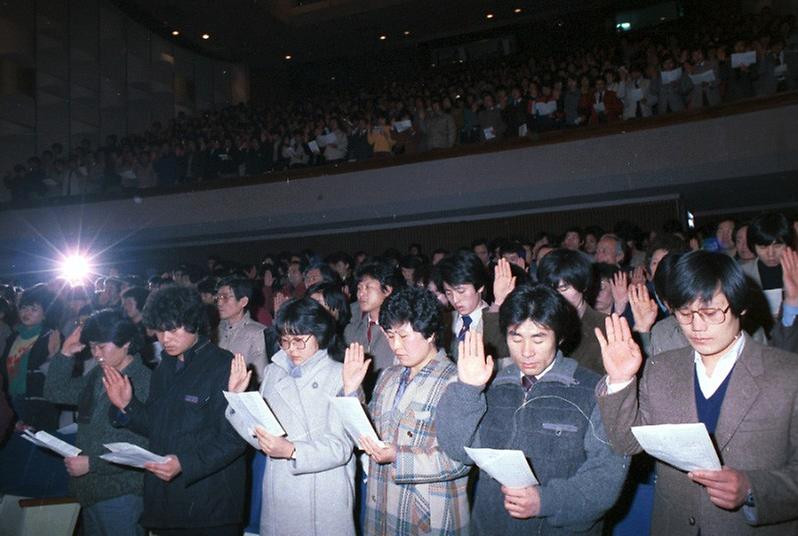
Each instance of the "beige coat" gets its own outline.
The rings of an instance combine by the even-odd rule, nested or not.
[[[743,350],[732,372],[716,429],[715,437],[722,464],[746,472],[752,486],[758,519],[755,527],[747,522],[742,510],[727,511],[712,504],[705,489],[688,478],[686,473],[662,463],[657,462],[657,478],[651,535],[695,536],[700,530],[701,536],[776,535],[798,534],[798,356],[761,345],[746,335]],[[629,428],[636,425],[698,422],[694,391],[694,350],[689,347],[653,356],[648,361],[642,378],[616,394],[606,395],[605,381],[598,383],[597,396],[607,434],[615,450],[628,454],[640,452],[640,447]]]

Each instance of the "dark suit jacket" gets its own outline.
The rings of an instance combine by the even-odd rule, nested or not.
[[[691,481],[686,473],[657,461],[657,479],[652,525],[652,535],[696,535],[700,529],[701,536],[798,534],[798,356],[761,345],[745,335],[744,347],[731,375],[715,433],[716,446],[723,464],[745,472],[751,483],[756,504],[757,526],[750,526],[741,510],[727,511],[712,504],[705,489]],[[612,395],[606,395],[606,386],[603,380],[597,385],[597,396],[606,432],[615,450],[627,454],[640,452],[640,447],[630,430],[630,426],[698,422],[694,390],[694,349],[687,347],[651,357],[648,361],[641,380]]]

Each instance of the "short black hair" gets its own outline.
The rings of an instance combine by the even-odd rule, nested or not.
[[[409,322],[414,331],[421,333],[426,339],[434,335],[436,348],[441,348],[443,324],[437,299],[433,293],[425,289],[414,287],[405,287],[387,297],[380,309],[379,322],[386,331]]]
[[[252,281],[249,279],[233,275],[221,279],[218,284],[217,289],[219,289],[224,286],[228,286],[231,290],[236,300],[240,300],[247,297],[249,301],[244,309],[249,309],[249,306],[253,299],[254,290]]]
[[[485,268],[481,260],[473,251],[461,249],[457,251],[440,261],[437,265],[437,269],[441,282],[453,286],[468,284],[472,284],[476,290],[482,288],[487,284],[488,278]]]
[[[404,280],[401,275],[396,266],[389,260],[380,258],[366,263],[360,266],[357,270],[356,280],[360,282],[363,277],[369,277],[379,282],[383,291],[387,291],[390,286],[394,291],[404,286]]]
[[[683,253],[687,251],[688,247],[684,239],[674,234],[668,233],[656,236],[649,246],[646,251],[646,267],[649,264],[654,253],[658,250],[664,250],[670,253]]]
[[[576,290],[584,294],[590,289],[593,277],[593,270],[591,260],[584,254],[577,251],[560,248],[554,250],[541,259],[538,265],[537,274],[539,282],[556,290],[561,281],[570,285]]]
[[[122,299],[132,298],[135,302],[138,310],[142,311],[145,305],[147,299],[149,295],[149,291],[142,287],[131,287],[124,291],[121,295]]]
[[[197,283],[197,289],[200,293],[213,294],[216,292],[218,286],[218,282],[217,278],[210,276],[204,278]]]
[[[653,278],[654,290],[661,301],[668,302],[668,285],[670,274],[673,268],[683,254],[680,252],[676,253],[670,252],[660,260]]]
[[[62,316],[63,310],[62,305],[54,293],[49,290],[45,284],[40,283],[23,291],[20,297],[17,309],[21,309],[26,306],[38,304],[42,308],[44,315],[42,325],[48,328],[56,328]]]
[[[571,305],[555,290],[549,286],[540,284],[518,286],[510,293],[500,307],[499,312],[499,322],[502,333],[506,336],[510,328],[529,320],[553,330],[559,347],[563,342],[573,338],[579,331],[580,327],[578,315],[575,308]]]
[[[739,264],[733,259],[724,253],[696,250],[683,255],[675,264],[668,275],[667,292],[667,300],[670,307],[675,310],[683,307],[697,300],[706,302],[710,301],[718,289],[725,295],[730,305],[730,311],[739,318],[745,310],[747,305],[748,286],[743,272]]]
[[[794,247],[795,241],[795,231],[789,219],[783,213],[769,213],[758,216],[750,223],[747,230],[747,241],[750,248],[757,246],[768,246],[772,244],[786,244],[787,246]]]
[[[104,309],[91,314],[84,324],[80,336],[80,342],[86,345],[93,343],[105,343],[110,342],[120,348],[129,343],[128,354],[133,355],[140,353],[143,346],[143,339],[139,330],[134,323],[117,310],[111,309]]]
[[[115,287],[117,293],[120,293],[123,283],[122,279],[115,277],[107,277],[104,281],[104,287],[108,287],[110,285]]]
[[[319,270],[323,283],[330,283],[341,284],[341,279],[339,274],[329,266],[329,264],[321,262],[317,262],[308,266],[303,272],[303,276],[306,276],[308,272],[314,269]]]
[[[317,293],[321,294],[326,305],[333,313],[333,315],[336,319],[339,326],[343,327],[347,325],[351,319],[351,309],[347,298],[344,293],[340,284],[332,283],[318,283],[308,288],[305,295],[310,297],[312,294]]]
[[[158,331],[168,331],[181,327],[191,333],[206,335],[209,329],[209,324],[206,312],[198,291],[194,288],[179,286],[163,286],[149,295],[143,311],[143,320],[146,327]]]
[[[289,335],[314,335],[317,339],[320,350],[334,345],[336,338],[336,323],[334,317],[320,304],[309,297],[304,297],[300,299],[293,299],[284,303],[277,312],[274,326],[280,336]]]

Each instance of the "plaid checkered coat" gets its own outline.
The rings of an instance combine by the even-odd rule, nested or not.
[[[448,384],[457,381],[457,369],[442,350],[409,383],[395,410],[393,408],[403,366],[394,366],[385,370],[378,380],[369,409],[377,432],[384,442],[395,444],[397,451],[396,462],[383,465],[370,461],[364,532],[368,535],[413,535],[418,534],[463,535],[468,533],[469,513],[466,490],[469,467],[451,459],[439,448],[436,437],[434,418],[438,402]]]

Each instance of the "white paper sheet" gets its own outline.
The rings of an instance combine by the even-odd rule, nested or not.
[[[642,88],[631,88],[628,93],[629,99],[634,102],[641,101],[644,97]]]
[[[605,106],[603,102],[594,102],[593,107],[593,108],[596,113],[600,113],[605,111]]]
[[[528,133],[528,127],[526,123],[524,123],[518,127],[518,136],[521,137],[526,137]]]
[[[661,80],[663,84],[668,84],[680,80],[682,76],[682,68],[680,67],[675,69],[667,71],[661,71]]]
[[[781,78],[785,76],[786,76],[788,67],[786,64],[782,63],[782,64],[774,67],[774,73],[777,78]]]
[[[744,66],[752,65],[757,63],[757,57],[755,51],[748,51],[750,52],[737,53],[731,54],[731,64],[732,68],[736,68]]]
[[[368,418],[358,397],[330,397],[332,406],[337,412],[343,422],[345,429],[352,439],[359,445],[361,436],[369,437],[382,447],[384,444],[380,439]]]
[[[224,414],[238,434],[256,449],[260,448],[255,437],[255,427],[259,426],[263,428],[269,433],[276,436],[285,436],[286,432],[260,394],[255,391],[240,393],[224,392],[223,393],[228,402],[230,411]]]
[[[315,154],[319,154],[321,152],[318,144],[315,140],[311,140],[308,144],[309,149]]]
[[[689,76],[694,85],[699,85],[703,83],[710,83],[716,80],[713,69],[708,70],[698,74],[693,74],[689,75]]]
[[[631,430],[643,449],[650,455],[683,471],[704,470],[720,470],[721,466],[717,453],[712,443],[704,423],[691,423],[689,424],[667,424],[631,427]]]
[[[491,127],[483,129],[485,140],[490,140],[496,138],[495,131],[493,127]]]
[[[546,116],[556,112],[557,108],[557,102],[553,100],[546,102],[536,102],[535,109],[538,114],[542,116]]]
[[[534,475],[522,451],[518,450],[513,450],[464,447],[467,454],[480,468],[504,486],[511,488],[521,488],[538,485],[538,481]]]
[[[139,446],[124,442],[116,442],[102,445],[112,452],[101,455],[100,458],[110,462],[139,468],[143,468],[146,463],[164,463],[168,461],[167,457],[157,455]]]
[[[402,121],[398,121],[394,122],[394,127],[398,134],[399,133],[400,133],[411,128],[412,126],[412,121],[410,120],[404,120]]]
[[[39,431],[34,434],[30,430],[26,430],[22,433],[22,437],[37,446],[48,449],[58,454],[63,457],[72,457],[78,455],[83,451],[71,444],[59,439],[44,431]]]

